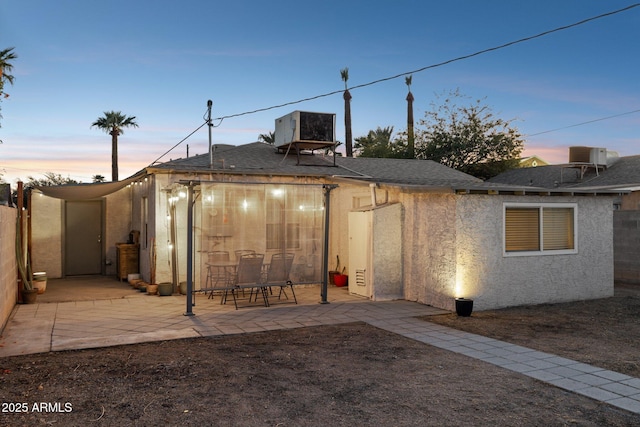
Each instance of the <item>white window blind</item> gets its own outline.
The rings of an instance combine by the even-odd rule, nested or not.
[[[575,217],[576,211],[576,206],[551,206],[547,204],[534,205],[528,204],[505,206],[505,215],[504,219],[505,231],[505,252],[514,254],[556,251],[575,251],[576,231]]]

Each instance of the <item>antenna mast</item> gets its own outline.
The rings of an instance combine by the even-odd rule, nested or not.
[[[212,100],[208,100],[207,103],[207,117],[209,144],[209,168],[213,170],[213,157],[212,136],[212,127],[213,127],[211,119],[212,105]]]

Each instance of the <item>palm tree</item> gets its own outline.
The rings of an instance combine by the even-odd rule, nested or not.
[[[10,62],[17,59],[17,55],[13,51],[13,47],[5,49],[0,50],[0,101],[2,98],[6,98],[10,95],[4,92],[4,85],[6,81],[13,85],[14,81],[14,76],[8,73],[13,70],[13,64]],[[0,119],[2,116],[0,113]]]
[[[347,86],[347,82],[349,77],[348,72],[348,68],[343,68],[345,69],[340,70],[341,77],[345,85],[345,90],[343,94],[343,98],[345,103],[345,139],[346,157],[352,157],[353,153],[352,144],[352,136],[351,115],[350,104],[351,96]]]
[[[124,116],[121,112],[110,111],[104,112],[104,116],[97,119],[90,127],[96,127],[111,135],[112,137],[112,181],[118,181],[118,136],[124,133],[122,128],[129,127],[138,127],[135,116]]]
[[[383,128],[379,127],[375,130],[372,130],[365,136],[355,138],[355,147],[358,153],[358,157],[381,158],[393,158],[404,157],[404,149],[398,150],[398,146],[393,144],[391,139],[393,131],[393,126]]]
[[[13,85],[14,81],[14,76],[7,73],[13,70],[13,66],[10,61],[17,59],[17,55],[13,51],[13,47],[1,50],[0,51],[0,90],[6,81]]]
[[[258,137],[258,141],[259,141],[272,145],[276,144],[275,143],[275,132],[271,131],[271,132],[264,134],[260,134]]]
[[[405,82],[408,88],[408,94],[406,98],[407,102],[407,156],[410,158],[415,158],[415,149],[414,145],[415,141],[414,130],[413,105],[414,98],[411,92],[412,75],[410,75],[405,77]]]

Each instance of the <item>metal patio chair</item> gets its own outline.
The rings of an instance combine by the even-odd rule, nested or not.
[[[231,293],[236,309],[238,309],[239,292],[250,288],[249,302],[251,302],[255,291],[255,297],[257,301],[258,293],[262,295],[265,307],[269,306],[267,291],[267,287],[263,284],[262,277],[262,271],[264,258],[264,254],[246,254],[239,257],[238,265],[235,273],[229,275],[229,278],[223,299],[225,303],[229,292]]]
[[[290,279],[290,273],[292,268],[294,257],[293,253],[280,253],[272,255],[270,264],[269,264],[264,285],[270,288],[275,287],[279,287],[278,299],[280,300],[283,295],[288,300],[289,298],[286,292],[286,288],[289,287],[291,291],[294,302],[297,304],[297,300],[293,286],[293,283]]]
[[[214,294],[217,290],[216,288],[221,284],[225,284],[228,274],[228,269],[230,265],[229,251],[212,251],[207,253],[208,258],[206,263],[207,267],[207,273],[204,290],[208,294],[208,298],[213,298]]]

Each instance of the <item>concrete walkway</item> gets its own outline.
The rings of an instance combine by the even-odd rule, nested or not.
[[[142,295],[125,284],[110,279],[113,289],[108,292],[100,286],[92,298],[88,292],[72,300],[50,284],[38,304],[17,306],[0,339],[0,357],[64,350],[90,348],[192,337],[247,333],[290,328],[336,324],[360,321],[391,332],[437,347],[468,356],[635,413],[640,414],[640,379],[542,352],[420,320],[415,317],[446,313],[446,311],[407,301],[373,302],[349,294],[346,288],[329,287],[328,304],[320,304],[319,286],[297,287],[298,304],[274,304],[270,308],[258,305],[235,310],[232,304],[220,305],[218,296],[213,300],[198,294],[193,310],[194,316],[185,316],[186,297],[177,295],[165,297]],[[102,294],[119,298],[99,299]]]

